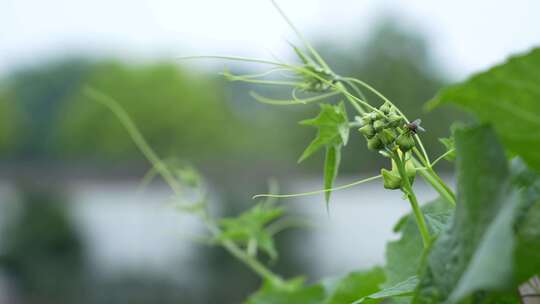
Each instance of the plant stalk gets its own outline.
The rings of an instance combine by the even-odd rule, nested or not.
[[[283,279],[274,273],[265,266],[254,257],[249,255],[246,251],[242,250],[237,244],[230,240],[224,240],[219,243],[229,252],[229,253],[242,262],[260,276],[261,278],[270,282],[275,286],[279,286],[284,284]],[[215,236],[219,236],[221,233],[221,231],[210,218],[207,212],[204,212],[201,216],[209,231]]]
[[[436,173],[433,169],[431,164],[428,163],[422,156],[421,152],[416,148],[413,150],[420,160],[420,161],[413,157],[412,158],[415,167],[420,167],[424,166],[426,169],[419,172],[425,180],[432,185],[433,188],[443,197],[455,207],[456,205],[456,198],[453,192]]]
[[[428,247],[431,239],[427,225],[421,209],[406,172],[404,158],[405,157],[403,154],[403,159],[396,153],[393,158],[397,165],[402,181],[402,190],[407,197],[409,201],[415,217],[417,224],[419,230],[422,237],[424,248]]]

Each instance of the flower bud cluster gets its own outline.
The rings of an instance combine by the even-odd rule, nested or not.
[[[400,189],[403,185],[403,181],[396,164],[394,160],[392,160],[392,166],[391,170],[381,169],[381,174],[383,178],[384,188],[389,189]],[[405,171],[410,184],[413,185],[416,174],[416,169],[410,160],[405,161]]]
[[[365,114],[361,117],[356,117],[360,124],[359,132],[367,139],[367,145],[370,150],[390,150],[394,151],[398,147],[402,152],[406,152],[412,149],[415,145],[413,134],[407,127],[403,118],[392,105],[385,103],[377,111],[373,111]]]
[[[309,73],[302,72],[301,75],[303,78],[303,82],[300,84],[299,89],[305,92],[323,92],[327,91],[331,88],[331,84],[336,83],[336,75],[329,71],[313,64],[307,64],[303,67],[311,72]],[[327,81],[323,81],[323,79]]]

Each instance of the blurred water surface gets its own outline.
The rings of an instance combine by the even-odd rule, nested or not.
[[[179,271],[197,273],[196,267],[189,263],[190,256],[197,253],[192,237],[205,231],[195,218],[182,214],[173,207],[169,189],[162,185],[153,185],[141,191],[138,181],[91,182],[73,182],[66,186],[70,199],[70,216],[82,236],[94,270],[104,275],[137,270],[173,275]],[[278,248],[282,251],[295,251],[308,261],[310,274],[313,278],[344,273],[353,269],[363,269],[383,262],[385,242],[397,237],[392,232],[392,228],[399,218],[411,210],[408,203],[401,199],[401,192],[384,190],[378,181],[333,193],[328,215],[321,195],[281,200],[291,212],[306,219],[312,224],[312,228],[302,228],[308,237],[296,240],[293,247]],[[321,180],[308,177],[291,181],[288,188],[295,192],[304,192],[320,188]],[[436,193],[420,180],[416,185],[419,200],[423,202],[436,198]],[[16,194],[8,185],[3,185],[0,195],[12,197]],[[339,179],[338,184],[352,182],[350,178]],[[219,207],[220,197],[215,197],[213,203]],[[252,194],[245,192],[246,199]]]

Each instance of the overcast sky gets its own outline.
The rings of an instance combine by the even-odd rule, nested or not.
[[[100,56],[110,55],[128,59],[172,58],[183,55],[202,54],[226,54],[263,57],[284,56],[286,49],[285,39],[293,39],[292,33],[267,0],[46,0],[0,0],[0,75],[17,66],[36,63],[48,58],[57,58],[67,54],[85,53]],[[323,0],[281,0],[280,4],[311,41],[323,37],[339,42],[353,36],[364,35],[379,15],[392,15],[402,21],[403,26],[423,32],[428,37],[437,61],[455,77],[460,78],[500,61],[510,54],[522,52],[540,43],[540,1],[530,0],[497,1],[493,0],[474,1],[460,0],[447,1]]]

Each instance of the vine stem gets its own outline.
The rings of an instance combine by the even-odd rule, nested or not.
[[[134,142],[137,147],[169,186],[173,192],[178,197],[182,195],[182,188],[172,173],[146,141],[137,128],[129,116],[116,100],[101,92],[89,87],[85,87],[84,92],[87,96],[109,108],[120,121]],[[283,279],[274,273],[253,257],[233,242],[229,240],[224,240],[219,242],[229,253],[241,261],[250,268],[262,278],[269,281],[273,284],[279,286],[284,284]],[[196,213],[202,220],[212,236],[217,237],[221,235],[221,230],[210,217],[205,207],[199,212]]]
[[[426,181],[430,183],[436,191],[455,207],[456,205],[456,198],[453,192],[444,182],[437,174],[433,169],[433,165],[435,165],[438,160],[430,164],[427,160],[423,158],[421,152],[416,148],[414,148],[414,152],[420,160],[420,161],[413,157],[413,162],[415,166],[423,166],[427,169],[420,172]]]
[[[246,251],[243,250],[230,240],[224,240],[219,242],[229,253],[242,262],[256,273],[265,280],[269,281],[272,285],[276,286],[280,286],[284,284],[283,279],[279,276],[271,271],[254,257],[249,255]],[[213,235],[217,236],[221,234],[221,230],[215,224],[206,211],[201,216],[208,229]]]
[[[419,205],[418,201],[408,177],[405,167],[405,155],[403,155],[403,159],[396,153],[394,153],[393,158],[396,163],[403,183],[402,186],[402,190],[408,198],[416,220],[418,228],[422,237],[424,248],[428,248],[431,238],[422,211]]]

